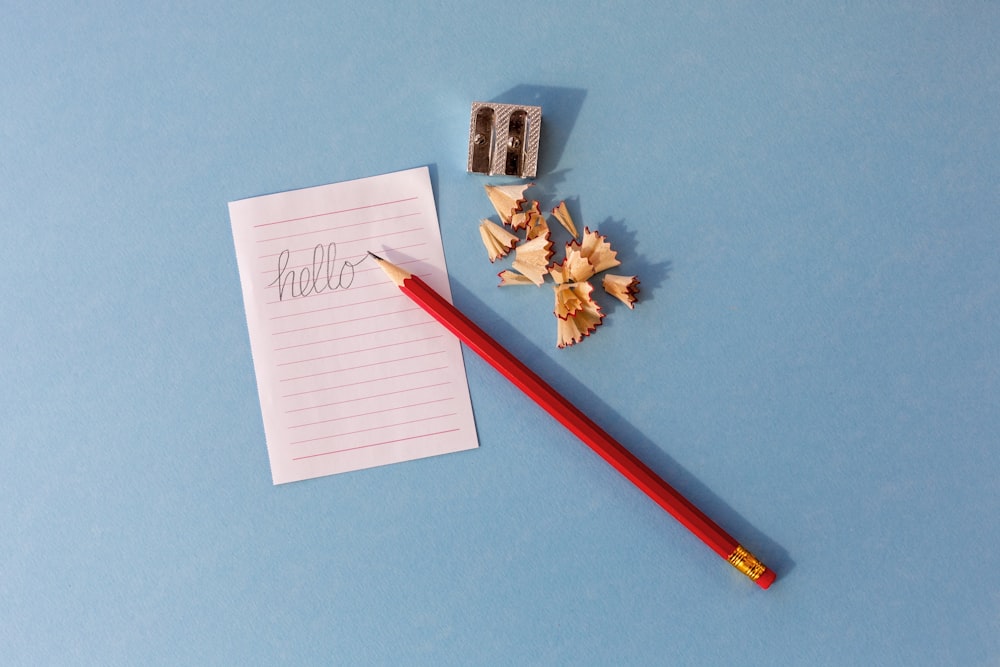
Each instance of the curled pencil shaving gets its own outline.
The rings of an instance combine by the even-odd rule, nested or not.
[[[494,262],[498,258],[506,256],[511,249],[518,244],[519,238],[499,225],[487,219],[482,219],[479,228],[483,243],[487,250],[491,262]]]
[[[554,312],[557,317],[557,344],[559,348],[581,342],[583,338],[591,334],[602,322],[604,315],[598,305],[591,297],[593,288],[588,282],[558,284],[554,286],[555,296],[555,307]]]
[[[553,215],[570,234],[575,240],[578,235],[577,230],[566,206],[565,201],[561,201],[552,211]]]
[[[526,239],[529,240],[539,237],[544,237],[548,240],[551,240],[550,228],[544,216],[539,213],[536,215],[530,216],[527,222],[526,230]]]
[[[578,247],[567,245],[566,255],[561,263],[552,265],[548,270],[557,284],[586,281],[596,273],[594,266],[588,258],[584,257]]]
[[[636,276],[624,276],[613,274],[605,274],[602,283],[604,290],[609,294],[617,298],[628,306],[630,309],[634,309],[634,305],[637,299],[639,281]]]
[[[498,286],[523,285],[532,285],[536,283],[530,278],[514,271],[508,269],[503,271],[498,274],[501,280]]]
[[[597,273],[622,264],[617,258],[617,251],[613,251],[605,236],[595,231],[591,231],[585,227],[582,242],[578,244],[575,240],[567,244],[567,254],[571,248],[579,248],[580,254],[588,259],[594,268],[594,272]]]
[[[554,286],[555,301],[554,314],[559,318],[563,319],[572,316],[583,308],[585,300],[590,300],[590,292],[592,292],[592,287],[587,283],[565,283]]]
[[[532,182],[527,184],[519,184],[499,186],[491,185],[485,185],[484,187],[489,198],[504,224],[511,224],[514,214],[521,210],[521,206],[527,201],[524,195],[525,190],[533,185]]]
[[[524,201],[516,212],[512,213],[509,224],[514,230],[527,229],[532,225],[537,218],[541,217],[540,207],[537,201]]]
[[[515,258],[512,264],[512,268],[529,278],[534,284],[539,286],[543,284],[545,276],[548,270],[548,264],[552,254],[552,244],[545,236],[539,236],[517,247],[515,251]]]
[[[585,227],[583,235],[578,239],[578,232],[564,201],[552,210],[552,214],[573,238],[566,244],[563,259],[558,263],[551,263],[553,255],[552,231],[537,201],[528,201],[523,195],[530,184],[484,187],[501,220],[511,231],[487,219],[481,220],[480,231],[492,262],[514,250],[512,268],[499,272],[500,286],[523,285],[542,285],[549,274],[555,283],[555,313],[557,320],[557,345],[561,348],[581,342],[601,324],[605,315],[593,297],[593,287],[588,281],[597,274],[621,264],[606,237]],[[637,277],[605,274],[602,282],[605,292],[634,308],[639,290]]]

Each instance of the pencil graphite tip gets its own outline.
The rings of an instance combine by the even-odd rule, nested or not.
[[[406,279],[412,276],[410,273],[375,254],[370,251],[366,252],[376,261],[379,266],[396,285],[401,287]]]

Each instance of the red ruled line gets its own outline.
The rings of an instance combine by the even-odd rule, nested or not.
[[[445,354],[444,350],[437,351],[395,359],[382,360],[368,364],[364,364],[357,366],[331,370],[312,374],[281,379],[280,382],[288,382],[295,381],[337,373],[355,370],[393,363],[442,354]]]
[[[348,323],[400,314],[408,312],[419,311],[423,310],[418,306],[418,307],[384,313],[380,313],[342,321],[332,322],[300,328],[283,331],[275,332],[270,335],[274,336],[281,335],[315,329],[333,326],[339,326]]]
[[[372,303],[379,301],[390,300],[398,298],[406,295],[393,295],[357,302],[342,304],[306,311],[285,314],[271,317],[270,320],[275,320],[284,319],[308,315],[335,310],[343,308]],[[352,289],[357,290],[374,287],[383,287],[385,286],[377,283],[372,285],[361,285]],[[334,294],[334,291],[329,294]]]
[[[288,426],[289,429],[297,429],[302,428],[360,417],[386,413],[416,407],[454,400],[454,397],[443,398],[387,408],[363,413],[357,413],[321,420]]]
[[[350,387],[377,382],[442,370],[446,370],[447,366],[442,366],[428,369],[369,379],[338,385],[320,388],[287,394],[283,395],[282,398],[290,398]]]
[[[455,416],[458,413],[448,413],[444,414],[404,421],[392,424],[384,424],[354,431],[332,434],[288,443],[291,445],[297,445],[326,440],[352,435],[391,428],[399,426],[408,426],[412,424]]]
[[[336,450],[295,457],[291,460],[295,461],[324,456],[352,451],[413,440],[431,437],[459,431],[461,429],[455,428],[441,431],[385,441]]]
[[[442,334],[423,338],[405,340],[372,347],[340,352],[332,354],[286,362],[276,365],[279,367],[311,362],[353,354],[371,351],[431,340],[443,338]]]
[[[284,300],[280,299],[266,302],[265,305],[270,306],[276,306],[290,304],[296,302],[319,297],[339,297],[344,294],[355,293],[367,289],[386,289],[392,286],[390,283],[375,283],[360,285],[354,285],[316,292],[303,296],[290,297]],[[287,315],[270,317],[273,320],[296,315],[297,313]],[[366,303],[370,300],[368,300],[359,303]],[[344,304],[347,305],[359,305],[357,304]],[[320,312],[318,310],[309,312]]]
[[[358,333],[348,335],[334,338],[330,338],[317,341],[301,343],[274,349],[277,352],[293,349],[347,340],[359,337],[367,337],[382,333],[435,323],[435,320],[432,319],[422,322],[391,327]]]
[[[311,219],[361,210],[411,201],[417,200],[419,197],[411,197],[393,201],[375,203],[341,210],[323,212],[306,216],[257,224],[253,228],[259,228]]]
[[[413,212],[395,216],[391,216],[344,225],[336,227],[329,227],[317,230],[310,231],[263,239],[258,239],[256,243],[262,243],[280,240],[333,231],[345,229],[352,227],[383,222],[420,215],[420,212]]]
[[[424,390],[442,386],[451,385],[450,381],[427,385],[376,394],[368,396],[358,397],[337,401],[320,404],[312,406],[286,410],[284,414],[290,414],[304,411],[308,411],[356,402],[376,398],[382,398],[388,396]]]

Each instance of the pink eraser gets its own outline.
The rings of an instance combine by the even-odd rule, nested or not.
[[[758,578],[756,581],[757,585],[766,590],[776,579],[776,575],[773,570],[765,569],[763,573]]]

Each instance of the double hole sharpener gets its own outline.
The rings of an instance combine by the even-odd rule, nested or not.
[[[483,102],[473,102],[471,113],[468,162],[467,171],[491,175],[504,175],[522,178],[535,178],[537,170],[541,119],[541,107]]]

